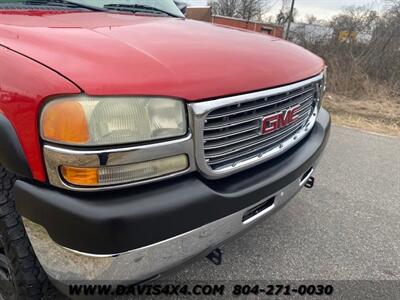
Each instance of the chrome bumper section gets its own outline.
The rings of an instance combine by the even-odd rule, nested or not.
[[[27,219],[23,219],[26,230],[34,250],[41,264],[46,272],[52,279],[62,282],[93,280],[114,281],[127,281],[138,282],[163,273],[170,269],[183,263],[200,254],[210,251],[219,246],[229,239],[251,227],[280,208],[298,193],[305,181],[298,179],[272,195],[268,195],[258,203],[235,213],[185,233],[157,243],[123,253],[111,255],[100,255],[81,253],[62,247],[54,242],[43,227],[34,223]],[[262,203],[274,196],[274,203],[268,210],[258,213],[249,220],[244,221],[243,217],[246,212]],[[132,228],[133,231],[143,229]],[[140,234],[146,234],[145,230]]]

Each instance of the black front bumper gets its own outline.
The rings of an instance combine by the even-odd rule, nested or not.
[[[206,180],[197,173],[149,185],[116,191],[92,193],[69,192],[43,185],[34,184],[18,180],[14,188],[17,209],[21,215],[43,226],[55,242],[65,247],[86,253],[106,254],[113,253],[120,253],[162,241],[189,231],[250,206],[281,189],[298,178],[317,163],[326,145],[330,129],[330,117],[328,112],[322,108],[314,127],[308,136],[284,154],[272,160],[235,175],[219,180]]]

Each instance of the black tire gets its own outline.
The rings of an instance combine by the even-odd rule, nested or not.
[[[0,298],[9,299],[59,299],[57,291],[51,284],[47,276],[36,257],[33,250],[22,222],[21,217],[16,210],[12,189],[17,177],[0,166]]]

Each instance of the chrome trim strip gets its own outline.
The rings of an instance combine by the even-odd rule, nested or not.
[[[224,106],[237,104],[242,102],[251,101],[257,98],[267,97],[297,89],[320,80],[324,77],[322,73],[307,80],[277,88],[269,89],[257,92],[228,97],[215,100],[205,101],[188,104],[195,113],[196,116],[203,116],[207,114],[211,111]]]
[[[182,138],[172,140],[168,141],[153,143],[146,144],[133,146],[112,148],[99,150],[90,150],[90,148],[81,149],[73,149],[65,148],[60,146],[56,146],[48,144],[45,145],[44,148],[52,150],[61,153],[75,155],[90,155],[94,154],[98,155],[114,153],[128,152],[133,151],[150,149],[167,146],[174,144],[185,142],[192,138],[192,134],[189,134]]]
[[[256,224],[279,209],[298,193],[301,189],[298,178],[281,190],[272,195],[268,195],[257,203],[232,214],[185,233],[176,236],[147,246],[122,253],[104,255],[90,254],[64,248],[53,241],[45,229],[41,226],[23,217],[25,227],[33,248],[42,266],[50,277],[65,282],[89,280],[119,280],[140,281],[162,273],[200,254],[214,249],[233,237]],[[243,216],[248,210],[257,206],[273,196],[274,198],[274,208],[264,213],[256,219],[243,225]],[[133,228],[132,235],[141,230]]]
[[[150,144],[118,148],[95,150],[84,149],[80,150],[72,149],[46,144],[44,145],[43,150],[48,177],[51,184],[55,186],[70,190],[86,192],[109,190],[124,187],[134,186],[163,180],[184,174],[195,170],[194,152],[192,138],[190,133],[182,138],[174,140]],[[85,167],[114,166],[146,161],[178,155],[180,154],[187,154],[189,162],[189,168],[180,172],[140,181],[113,185],[93,187],[81,187],[70,185],[61,178],[59,171],[60,165],[65,165]]]
[[[189,114],[193,117],[192,129],[194,133],[194,147],[197,166],[201,173],[207,178],[212,179],[221,178],[242,171],[279,155],[288,150],[304,138],[315,123],[317,117],[318,109],[316,106],[306,125],[302,128],[290,139],[283,142],[266,153],[260,155],[237,163],[233,166],[228,166],[218,170],[213,170],[206,162],[204,150],[204,123],[209,113],[221,107],[233,105],[264,97],[268,97],[292,91],[316,82],[323,78],[323,72],[315,77],[296,83],[277,88],[246,94],[228,97],[220,99],[201,102],[191,103],[188,105],[189,109]]]

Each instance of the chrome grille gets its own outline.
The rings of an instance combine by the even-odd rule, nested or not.
[[[308,82],[303,85],[295,85],[293,89],[267,96],[245,99],[242,101],[220,107],[210,111],[205,117],[203,127],[203,144],[204,158],[207,166],[217,172],[222,169],[233,168],[239,163],[261,157],[276,148],[283,147],[283,143],[292,138],[307,125],[316,105],[317,95],[316,81]],[[299,104],[300,105],[299,116],[294,122],[270,134],[264,135],[261,134],[261,124],[263,117],[286,110]]]

